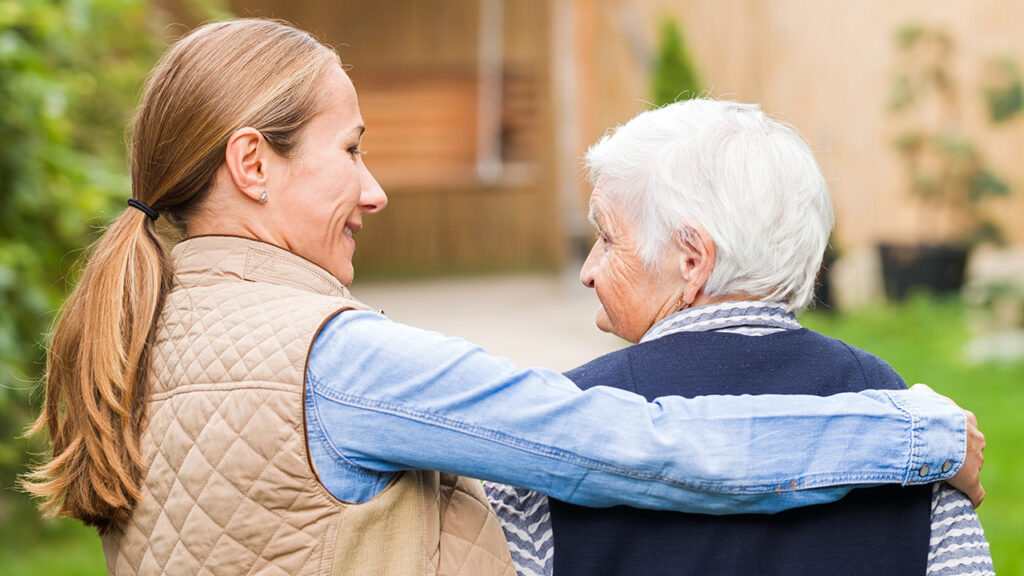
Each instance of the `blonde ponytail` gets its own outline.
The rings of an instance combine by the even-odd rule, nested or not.
[[[30,474],[25,488],[42,499],[41,507],[48,515],[69,515],[104,530],[111,523],[125,520],[140,495],[141,457],[139,446],[145,415],[150,348],[156,317],[170,284],[171,270],[166,251],[149,218],[139,210],[127,209],[97,243],[80,282],[67,300],[56,327],[47,360],[44,410],[32,431],[49,430],[52,444],[52,459]]]
[[[105,531],[127,520],[141,495],[144,461],[139,447],[145,429],[151,350],[162,303],[172,284],[170,260],[151,218],[134,206],[122,213],[97,243],[80,282],[64,305],[48,352],[43,411],[30,432],[49,431],[53,456],[21,479],[23,488],[40,498],[44,514],[71,516]],[[183,227],[204,198],[224,160],[227,140],[239,127],[254,127],[281,155],[290,155],[298,142],[300,131],[319,110],[318,81],[328,65],[341,65],[336,53],[305,33],[280,22],[253,18],[204,25],[176,43],[152,71],[134,120],[131,147],[133,197]]]

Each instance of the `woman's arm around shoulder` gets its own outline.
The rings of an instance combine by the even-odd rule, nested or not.
[[[308,369],[309,406],[313,407],[336,456],[355,470],[388,473],[408,469],[434,469],[528,487],[573,503],[594,506],[625,504],[639,507],[709,513],[766,512],[835,500],[856,484],[924,483],[952,477],[964,461],[968,432],[963,412],[935,395],[910,392],[875,391],[822,398],[809,396],[667,397],[651,402],[622,390],[600,387],[583,392],[557,372],[542,368],[524,370],[467,342],[399,324],[372,313],[348,310],[327,322],[313,344]]]

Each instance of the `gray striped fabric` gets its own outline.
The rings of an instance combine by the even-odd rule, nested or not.
[[[483,486],[489,500],[499,519],[509,545],[511,554],[519,576],[551,576],[553,569],[553,536],[547,496],[531,490],[492,482],[484,482]]]
[[[965,495],[943,483],[938,483],[933,491],[931,515],[931,535],[928,559],[927,576],[994,576],[988,544],[976,513]],[[552,576],[554,541],[547,496],[531,490],[484,481],[484,488],[504,530],[519,576]],[[640,342],[644,342],[678,332],[714,331],[756,336],[800,328],[795,316],[778,304],[755,302],[726,302],[680,311],[655,324]]]
[[[713,304],[682,310],[654,324],[640,341],[641,343],[679,332],[727,332],[755,336],[759,336],[786,330],[797,329],[801,327],[793,314],[789,312],[780,304],[750,301]]]
[[[963,494],[946,484],[936,484],[933,492],[931,514],[931,534],[927,576],[985,576],[994,575],[994,570],[991,560],[989,547],[984,535],[984,531],[970,502]]]

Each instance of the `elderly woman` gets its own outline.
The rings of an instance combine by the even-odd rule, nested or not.
[[[644,112],[593,146],[586,156],[594,186],[589,214],[599,233],[581,272],[582,283],[596,291],[601,304],[596,325],[637,345],[606,355],[566,374],[583,389],[604,384],[633,391],[651,400],[667,395],[752,394],[835,394],[869,388],[905,389],[904,381],[882,360],[846,344],[801,328],[793,314],[810,304],[816,275],[834,220],[830,194],[809,147],[792,129],[768,118],[754,105],[699,99]],[[507,532],[521,574],[563,575],[788,574],[992,574],[985,536],[967,497],[947,486],[902,488],[893,486],[857,490],[840,502],[773,515],[712,516],[635,510],[630,508],[587,509],[559,501],[548,499],[527,490],[491,485],[487,488]],[[753,460],[771,460],[778,455],[772,446],[733,446]],[[790,433],[815,436],[815,427],[778,431],[778,439]]]
[[[933,394],[852,394],[827,400],[809,397],[665,399],[653,404],[634,394],[601,387],[584,391],[548,369],[521,370],[473,345],[391,322],[348,294],[355,241],[365,216],[383,209],[388,199],[361,160],[362,122],[354,88],[333,51],[302,32],[274,21],[240,20],[203,26],[176,43],[152,72],[135,119],[131,143],[132,199],[98,243],[57,325],[49,353],[44,411],[38,422],[51,436],[53,455],[27,482],[49,512],[77,518],[100,529],[109,571],[118,574],[272,573],[277,574],[512,574],[509,549],[480,485],[455,474],[517,483],[583,506],[621,504],[686,511],[768,511],[836,499],[848,489],[832,486],[862,482],[926,483],[954,476],[977,492],[983,439],[963,412]],[[167,255],[154,222],[164,214],[186,237]],[[774,457],[752,459],[743,447]],[[795,433],[812,427],[815,437]]]

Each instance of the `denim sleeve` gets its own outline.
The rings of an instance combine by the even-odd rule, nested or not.
[[[374,313],[348,310],[329,320],[314,341],[307,372],[307,415],[316,422],[321,446],[352,475],[337,480],[343,483],[409,469],[432,469],[527,487],[572,503],[595,507],[625,504],[637,507],[713,514],[767,512],[837,500],[854,485],[932,482],[952,476],[959,469],[967,447],[964,413],[935,395],[905,391],[872,391],[821,398],[809,396],[748,396],[664,397],[649,403],[633,393],[599,386],[583,392],[557,372],[542,368],[523,369],[468,342],[396,323]]]

